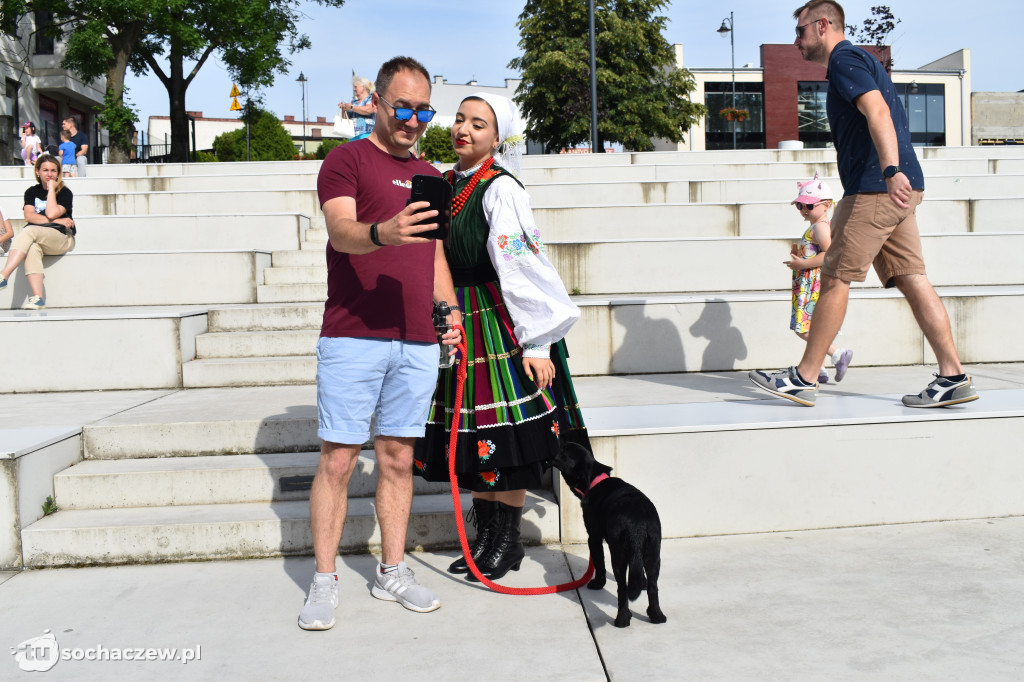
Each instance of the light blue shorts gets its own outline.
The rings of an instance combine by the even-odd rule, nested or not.
[[[366,442],[370,436],[371,417],[375,417],[374,435],[398,437],[423,437],[430,404],[438,378],[439,344],[372,338],[320,337],[317,346],[317,372],[318,436],[321,440],[343,444],[357,444]]]

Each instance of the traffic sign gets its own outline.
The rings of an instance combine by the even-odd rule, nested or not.
[[[240,96],[240,92],[237,86],[237,84],[233,84],[232,88],[229,94],[229,97],[236,98]]]
[[[233,100],[231,105],[230,108],[231,111],[240,111],[242,108],[239,103],[237,97],[233,97]]]

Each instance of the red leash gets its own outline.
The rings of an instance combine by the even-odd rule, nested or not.
[[[461,357],[457,359],[457,381],[454,412],[450,437],[448,462],[450,483],[459,537],[464,557],[471,572],[480,582],[495,592],[516,595],[536,595],[549,594],[576,589],[590,581],[595,571],[592,556],[584,575],[578,580],[558,585],[533,588],[517,588],[502,586],[492,581],[481,573],[471,555],[462,514],[460,498],[455,471],[456,447],[461,416],[464,383],[467,375],[467,347],[465,339],[465,329],[460,325],[453,325],[453,329],[459,329],[463,340],[457,347],[461,353]]]

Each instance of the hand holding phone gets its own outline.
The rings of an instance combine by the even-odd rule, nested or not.
[[[450,227],[452,199],[452,187],[443,177],[430,175],[414,175],[412,179],[412,185],[409,204],[417,202],[427,202],[431,205],[423,211],[434,210],[438,212],[435,221],[437,225],[436,229],[420,232],[415,236],[431,239],[443,239],[447,237]]]

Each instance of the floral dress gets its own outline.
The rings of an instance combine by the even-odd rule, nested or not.
[[[811,269],[792,272],[792,308],[790,328],[797,333],[805,333],[810,330],[811,320],[820,291],[820,267]],[[803,235],[795,253],[796,258],[811,258],[821,253],[821,246],[813,239],[813,230],[816,225],[810,225]]]
[[[467,362],[455,466],[459,487],[478,492],[515,490],[541,487],[544,475],[564,438],[590,446],[567,364],[568,355],[563,338],[579,316],[579,310],[570,300],[560,277],[545,255],[545,248],[530,211],[528,195],[513,175],[496,165],[485,171],[460,212],[454,216],[445,248],[465,326],[468,360],[460,357],[452,368],[441,370],[424,437],[417,441],[414,452],[414,472],[430,481],[448,481],[448,446],[453,417],[458,363]],[[541,389],[524,372],[522,357],[549,357],[556,369],[552,387]],[[454,177],[456,193],[464,189],[476,168]]]

